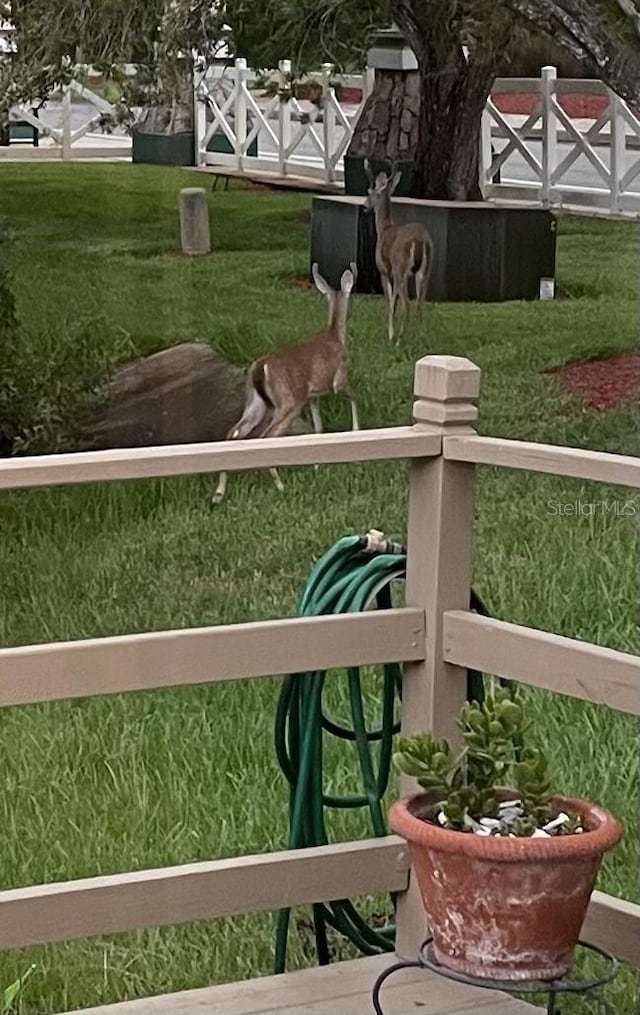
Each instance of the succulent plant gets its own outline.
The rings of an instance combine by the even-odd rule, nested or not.
[[[511,687],[495,687],[482,704],[474,701],[462,704],[457,722],[462,731],[463,749],[455,755],[448,741],[423,732],[410,737],[400,737],[394,759],[400,771],[416,778],[420,786],[429,791],[434,798],[436,810],[442,814],[440,821],[448,828],[467,831],[483,819],[495,818],[492,834],[530,836],[550,820],[551,778],[547,760],[541,750],[533,746],[523,747],[523,736],[529,728],[523,708]],[[506,785],[510,780],[517,792],[518,804],[508,815],[501,815],[495,793],[496,787]],[[564,834],[578,827],[577,821],[556,830],[556,834]]]
[[[551,779],[547,760],[539,749],[528,747],[522,753],[521,758],[513,767],[515,785],[518,789],[524,812],[534,818],[539,825],[548,819],[551,796]]]

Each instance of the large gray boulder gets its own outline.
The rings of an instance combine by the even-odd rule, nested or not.
[[[85,432],[93,447],[98,449],[192,443],[223,440],[243,413],[245,377],[241,370],[226,363],[207,343],[198,341],[178,345],[151,355],[137,359],[117,369],[107,384],[102,408],[85,424]],[[291,433],[307,433],[310,427],[299,419],[291,428]]]

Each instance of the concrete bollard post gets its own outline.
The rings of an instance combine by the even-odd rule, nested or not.
[[[180,233],[182,253],[189,256],[206,255],[211,252],[211,245],[208,207],[206,199],[206,191],[202,188],[182,188],[179,194]]]

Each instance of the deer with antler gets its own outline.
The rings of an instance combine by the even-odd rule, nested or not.
[[[409,277],[414,278],[416,305],[426,298],[431,274],[433,258],[433,242],[427,230],[422,224],[415,222],[397,225],[392,221],[391,198],[400,180],[401,174],[392,163],[390,173],[381,172],[374,177],[368,158],[364,164],[370,184],[364,208],[374,213],[377,233],[375,258],[388,308],[388,333],[390,341],[394,342],[394,319],[396,303],[399,302],[402,316],[401,331],[409,299]]]
[[[349,297],[355,284],[356,266],[353,262],[342,274],[339,291],[333,289],[319,273],[318,264],[313,263],[312,274],[316,287],[327,299],[329,307],[328,323],[320,332],[301,342],[285,346],[256,360],[249,369],[247,377],[245,409],[240,420],[228,433],[226,440],[240,440],[248,438],[276,437],[286,433],[305,405],[309,404],[315,433],[323,432],[319,401],[321,396],[330,392],[344,392],[350,400],[353,431],[359,429],[356,403],[349,381],[349,355],[346,343],[346,326]],[[227,482],[227,472],[221,472],[212,502],[219,505],[224,498]],[[278,490],[282,492],[284,488],[276,469],[272,468],[270,472]]]

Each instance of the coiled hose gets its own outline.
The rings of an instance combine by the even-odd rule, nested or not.
[[[356,666],[347,670],[351,727],[342,726],[327,716],[323,708],[324,671],[309,672],[285,677],[279,697],[275,725],[275,744],[278,761],[290,787],[289,820],[289,848],[294,849],[328,844],[325,816],[326,809],[368,809],[374,837],[388,835],[382,801],[388,786],[391,766],[393,738],[400,730],[395,715],[395,702],[401,699],[401,672],[399,664],[386,664],[383,668],[379,728],[367,729],[360,671]],[[374,605],[378,610],[391,608],[391,584],[406,577],[406,548],[382,538],[380,533],[342,538],[313,566],[305,585],[298,611],[300,617],[360,612]],[[348,899],[313,905],[314,934],[318,961],[322,966],[330,961],[327,933],[328,926],[342,934],[367,956],[394,950],[395,926],[372,929]],[[348,796],[325,794],[323,780],[323,733],[354,744],[360,770],[361,792]],[[290,915],[289,909],[279,911],[276,936],[275,973],[285,971]],[[484,699],[483,675],[476,671],[468,671],[467,697],[480,702]],[[488,617],[487,610],[471,589],[470,608]]]

